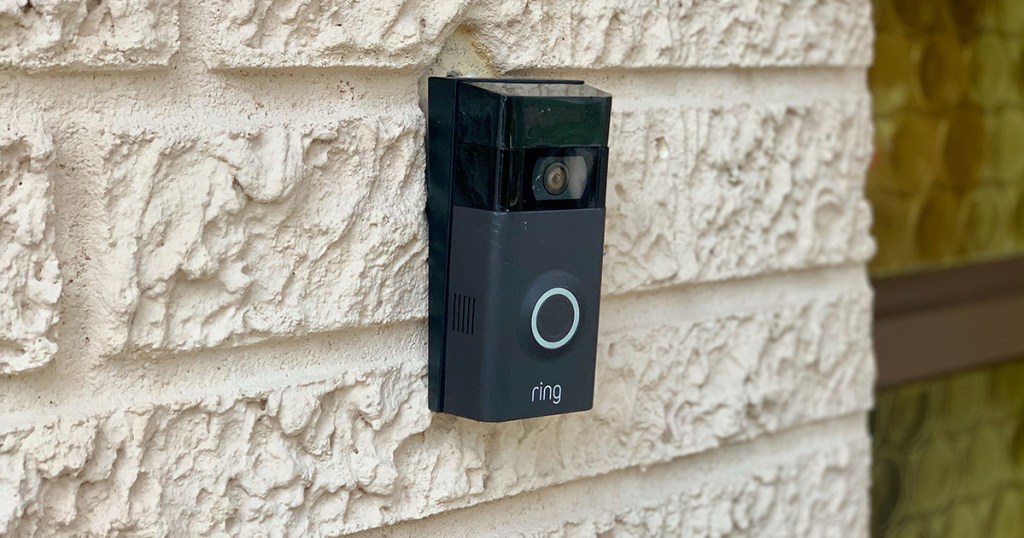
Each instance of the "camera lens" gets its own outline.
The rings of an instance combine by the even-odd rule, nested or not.
[[[556,162],[548,166],[544,175],[544,187],[547,192],[552,195],[558,195],[565,191],[568,185],[568,169],[562,162]]]

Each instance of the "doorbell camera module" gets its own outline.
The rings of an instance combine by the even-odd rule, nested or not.
[[[579,81],[451,78],[434,77],[428,83],[427,169],[429,244],[429,405],[432,410],[489,422],[510,420],[588,410],[593,401],[605,216],[605,201],[611,96]]]

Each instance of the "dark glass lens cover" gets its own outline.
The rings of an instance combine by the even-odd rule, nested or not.
[[[521,211],[592,208],[605,207],[605,177],[607,173],[607,147],[501,149],[460,143],[456,152],[455,177],[453,183],[453,204],[490,210]],[[544,175],[547,168],[556,163],[563,163],[569,173],[568,184],[562,193],[553,194],[544,187]]]
[[[607,164],[607,149],[599,147],[582,147],[578,148],[529,148],[513,153],[510,165],[502,182],[507,187],[508,195],[503,201],[508,210],[525,210],[570,209],[604,207],[605,195],[604,189]],[[545,188],[545,172],[556,163],[564,165],[568,173],[568,184],[562,192],[555,194]]]
[[[555,157],[551,156],[538,159],[534,165],[532,189],[535,200],[567,200],[578,199],[582,196],[587,183],[588,171],[585,159],[580,156]]]

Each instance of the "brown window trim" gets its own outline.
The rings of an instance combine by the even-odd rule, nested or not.
[[[878,386],[882,388],[1024,357],[1024,257],[962,267],[873,279],[876,296],[875,305],[874,340],[878,366]]]

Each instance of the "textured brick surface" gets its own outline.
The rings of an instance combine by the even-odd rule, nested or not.
[[[129,69],[166,64],[178,46],[178,2],[174,0],[3,0],[0,4],[0,68],[38,69],[49,68],[106,68]]]
[[[426,410],[422,334],[409,358],[392,366],[354,370],[338,378],[267,390],[240,389],[162,404],[137,404],[125,409],[10,428],[0,439],[0,492],[0,531],[39,535],[114,532],[151,529],[176,535],[278,533],[335,534],[429,514],[608,471],[664,461],[828,417],[863,411],[870,405],[873,370],[869,338],[869,291],[857,286],[841,286],[829,296],[686,322],[672,322],[677,314],[616,327],[602,335],[596,405],[592,413],[491,425],[432,415]],[[684,296],[638,300],[610,307],[669,309]]]
[[[50,139],[38,124],[17,123],[0,126],[0,373],[7,374],[38,368],[48,363],[56,352],[55,332],[59,316],[57,307],[61,286],[58,263],[53,250],[54,232],[50,224],[53,207],[49,171],[53,148]]]
[[[577,519],[566,513],[568,521],[550,530],[535,532],[523,532],[523,536],[555,538],[662,536],[863,536],[868,534],[865,521],[869,509],[867,499],[859,493],[869,487],[869,478],[863,467],[870,461],[870,451],[863,439],[840,439],[823,449],[800,448],[792,451],[784,461],[748,472],[738,472],[728,478],[715,476],[703,481],[690,479],[680,492],[660,499],[620,497],[620,505],[611,505],[604,514]]]
[[[853,416],[762,437],[757,441],[644,468],[619,471],[436,516],[363,533],[359,538],[460,538],[494,536],[563,537],[648,536],[866,536],[867,499],[855,492],[868,488],[869,474],[866,467],[870,454],[865,423]]]
[[[267,125],[247,131],[225,131],[203,137],[188,131],[145,130],[104,134],[97,143],[104,174],[103,196],[109,252],[102,260],[106,298],[118,300],[108,305],[115,324],[109,336],[110,350],[188,350],[273,335],[290,335],[419,317],[425,313],[426,259],[422,141],[422,117],[411,106],[400,116],[367,120],[341,120],[310,125]]]
[[[849,0],[804,0],[753,3],[736,0],[706,4],[696,2],[632,3],[621,0],[575,0],[570,2],[513,0],[450,0],[439,2],[392,0],[369,4],[340,0],[312,3],[296,0],[235,0],[208,8],[216,30],[210,34],[209,64],[219,67],[354,66],[406,67],[427,63],[439,49],[444,39],[460,24],[477,32],[480,44],[490,50],[494,65],[502,71],[542,67],[621,67],[811,65],[866,65],[870,60],[870,4]]]
[[[305,1],[301,0],[0,0],[0,167],[0,375],[0,404],[0,536],[329,536],[352,532],[463,535],[864,534],[868,523],[864,418],[874,377],[870,336],[871,295],[862,267],[874,250],[862,188],[872,137],[864,77],[872,36],[868,3],[852,0],[793,0],[651,3],[604,0]],[[491,425],[431,414],[426,407],[426,272],[422,77],[449,71],[584,78],[613,93],[604,287],[595,407],[587,413]],[[631,503],[609,502],[619,491],[634,492]],[[590,485],[607,492],[591,504]]]
[[[154,129],[107,133],[97,143],[110,251],[101,256],[103,296],[110,298],[109,353],[138,350],[177,351],[425,317],[426,303],[422,120],[417,108],[407,105],[388,116],[338,120],[312,124],[261,125],[251,129],[198,134],[182,129]],[[856,99],[792,106],[653,107],[616,113],[613,124],[604,291],[618,294],[684,283],[714,281],[777,271],[868,260],[873,248],[867,231],[871,216],[861,194],[870,138],[866,100]]]
[[[874,247],[869,235],[870,211],[863,197],[863,174],[870,156],[871,131],[866,98],[793,106],[738,106],[703,109],[658,107],[627,112],[617,117],[612,131],[605,289],[614,293],[691,282],[727,279],[760,273],[869,259]]]
[[[861,2],[846,0],[794,0],[786,2],[750,2],[731,0],[708,3],[694,1],[633,3],[627,0],[520,1],[514,2],[493,0],[474,3],[464,24],[479,30],[480,41],[494,53],[496,65],[503,70],[542,67],[678,67],[867,65],[871,60],[870,45],[873,33],[869,18],[870,7]]]

